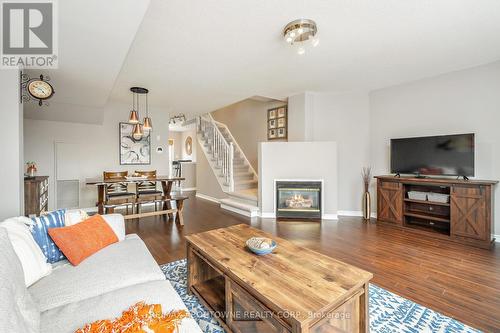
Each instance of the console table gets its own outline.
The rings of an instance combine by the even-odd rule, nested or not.
[[[37,177],[25,178],[24,181],[24,202],[25,216],[35,215],[38,216],[48,211],[49,182],[48,176],[35,176]]]
[[[272,236],[243,224],[187,236],[188,284],[189,292],[196,294],[228,332],[247,333],[267,332],[284,333],[369,332],[368,297],[368,282],[373,277],[371,273],[305,248],[300,247],[289,241]],[[245,241],[252,236],[270,237],[277,241],[278,247],[273,253],[263,256],[257,256],[245,248]]]
[[[469,180],[433,178],[399,177],[389,176],[376,176],[377,182],[377,221],[391,223],[406,229],[420,232],[440,238],[483,248],[490,248],[494,241],[491,234],[493,220],[494,194],[494,187],[499,181],[481,180]],[[438,202],[410,199],[408,195],[409,191],[429,192],[449,195],[449,202]]]

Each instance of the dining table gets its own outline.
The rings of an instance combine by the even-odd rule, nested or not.
[[[102,177],[91,178],[87,178],[85,182],[86,185],[93,185],[97,186],[98,193],[97,204],[99,214],[104,214],[104,207],[106,199],[106,186],[114,183],[135,184],[145,182],[160,182],[162,187],[163,195],[165,197],[171,196],[172,187],[174,182],[179,182],[186,179],[182,177],[158,176],[155,177],[127,177],[121,178],[105,179]]]

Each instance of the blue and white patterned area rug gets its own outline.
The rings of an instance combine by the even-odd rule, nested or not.
[[[369,291],[369,300],[370,326],[371,332],[396,333],[418,333],[422,332],[457,333],[463,333],[480,332],[460,322],[436,312],[402,297],[396,295],[380,287],[371,284]],[[212,316],[208,310],[201,304],[196,296],[187,294],[187,274],[186,259],[169,263],[161,266],[162,271],[178,293],[204,333],[224,333],[225,331]]]

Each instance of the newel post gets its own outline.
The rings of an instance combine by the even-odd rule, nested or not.
[[[231,192],[234,192],[234,170],[233,166],[234,152],[234,146],[232,142],[229,145],[229,187]]]

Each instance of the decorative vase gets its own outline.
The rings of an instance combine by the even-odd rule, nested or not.
[[[34,164],[30,164],[27,169],[27,173],[29,177],[34,177],[36,174],[36,170],[37,172],[36,166]]]
[[[371,201],[370,192],[366,191],[363,195],[363,200],[362,204],[363,208],[363,217],[365,220],[369,220],[371,215]]]

